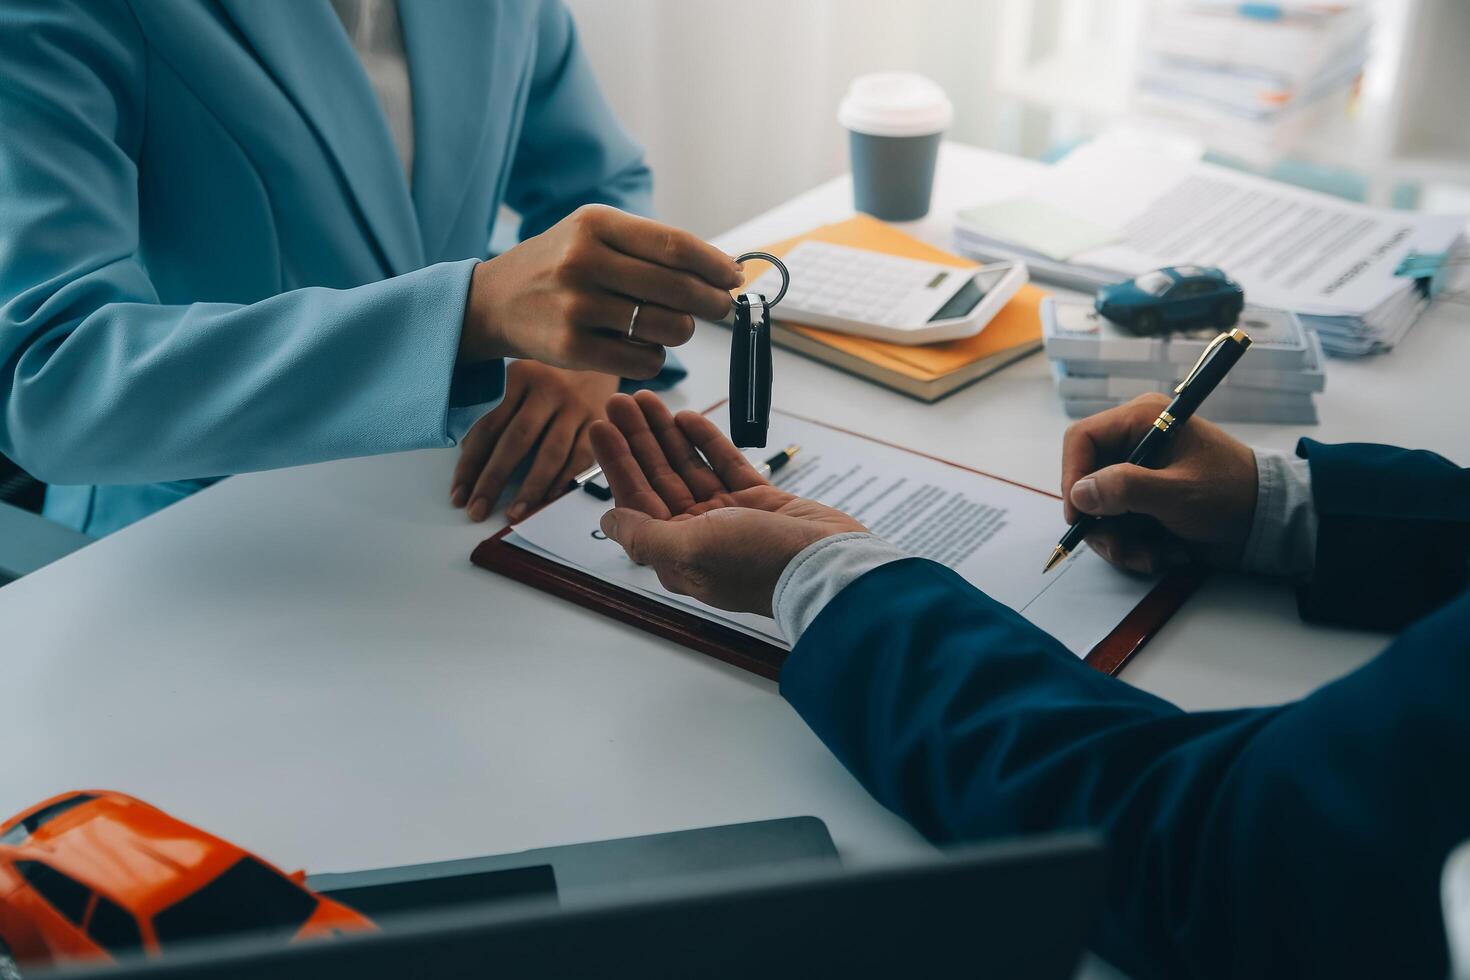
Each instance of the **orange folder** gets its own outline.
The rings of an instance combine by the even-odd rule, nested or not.
[[[922,346],[903,346],[790,323],[779,324],[784,328],[833,349],[918,382],[928,382],[940,379],[980,360],[1014,349],[1039,347],[1041,339],[1039,308],[1046,291],[1027,283],[978,335],[970,338]],[[780,258],[801,242],[811,240],[859,248],[962,268],[976,268],[979,264],[931,246],[875,218],[860,214],[763,248]],[[747,283],[764,272],[768,264],[752,260],[747,267]]]

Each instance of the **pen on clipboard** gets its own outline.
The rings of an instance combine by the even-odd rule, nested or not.
[[[1161,412],[1127,460],[1134,465],[1147,466],[1171,440],[1251,345],[1251,338],[1243,331],[1237,328],[1217,336],[1207,347],[1189,373],[1174,390],[1175,396],[1165,410]],[[1079,546],[1098,518],[1091,515],[1083,515],[1068,529],[1047,560],[1043,572],[1049,572]]]
[[[580,489],[602,500],[607,500],[612,498],[611,488],[602,479],[602,469],[600,465],[595,464],[574,476],[567,488],[568,493]]]
[[[757,471],[764,477],[770,477],[788,464],[801,449],[800,444],[792,444],[757,466]]]
[[[603,477],[602,467],[597,464],[575,475],[568,487],[568,492],[580,489],[601,500],[611,500],[613,495],[610,487]],[[764,477],[769,477],[787,465],[801,449],[800,445],[793,444],[756,466],[756,470]]]

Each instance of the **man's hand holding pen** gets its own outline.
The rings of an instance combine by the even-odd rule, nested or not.
[[[1162,484],[1151,474],[1174,459],[1189,459],[1176,444],[1183,440],[1191,444],[1189,420],[1252,345],[1250,336],[1238,328],[1220,334],[1204,348],[1197,362],[1174,389],[1174,397],[1152,396],[1133,400],[1120,415],[1110,410],[1088,419],[1068,431],[1064,451],[1063,498],[1070,526],[1045,563],[1043,572],[1049,572],[1087,540],[1109,561],[1145,573],[1190,559],[1186,541],[1196,544],[1196,556],[1224,564],[1238,561],[1247,541],[1254,504],[1254,455],[1242,445],[1252,477],[1252,491],[1238,545],[1234,545],[1236,512],[1215,513],[1207,506],[1215,502],[1205,493],[1189,499],[1181,491],[1201,489],[1196,483]],[[1093,540],[1103,517],[1148,516],[1150,509],[1173,512],[1174,541],[1146,521],[1125,536]],[[1079,479],[1103,460],[1117,465],[1100,476]],[[1120,432],[1127,441],[1117,442]]]
[[[1123,406],[1083,419],[1070,427],[1064,436],[1061,489],[1068,523],[1087,515],[1104,518],[1088,531],[1085,543],[1110,563],[1144,574],[1195,559],[1219,566],[1237,565],[1250,531],[1256,503],[1258,480],[1254,452],[1217,426],[1197,416],[1178,432],[1155,469],[1124,462],[1170,400],[1158,394],[1142,396]]]

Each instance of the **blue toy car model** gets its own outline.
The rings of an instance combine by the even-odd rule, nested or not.
[[[1218,268],[1184,265],[1150,271],[1130,280],[1105,286],[1098,290],[1094,308],[1102,316],[1136,334],[1151,335],[1206,326],[1226,327],[1236,322],[1244,304],[1243,289]]]

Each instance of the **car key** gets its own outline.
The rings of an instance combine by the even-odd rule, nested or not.
[[[742,263],[752,259],[761,259],[772,263],[781,273],[782,285],[775,298],[768,302],[764,294],[742,294],[734,300],[730,370],[730,437],[739,448],[766,447],[773,385],[770,311],[785,295],[789,282],[789,272],[781,261],[768,253],[752,252],[743,254],[735,261]]]

